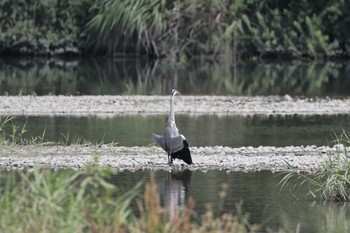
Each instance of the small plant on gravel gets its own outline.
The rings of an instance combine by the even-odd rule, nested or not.
[[[61,136],[58,143],[60,145],[68,146],[70,141],[70,134],[68,131],[67,134],[65,134],[61,133]]]
[[[323,161],[321,169],[313,175],[304,174],[294,168],[289,163],[288,165],[290,169],[284,176],[280,182],[281,188],[284,188],[291,183],[292,178],[296,178],[298,183],[293,185],[309,185],[310,193],[315,197],[319,197],[330,200],[347,202],[350,201],[350,156],[347,151],[350,144],[349,132],[343,131],[339,137],[336,137],[335,143],[336,151],[335,153],[329,153],[326,159]]]
[[[104,143],[104,138],[101,139],[101,141],[94,143],[91,142],[79,137],[74,140],[71,139],[69,132],[60,134],[60,139],[56,142],[52,142],[45,140],[46,128],[45,128],[40,136],[28,136],[27,123],[22,124],[18,124],[15,117],[8,116],[4,118],[0,118],[0,146],[9,145],[55,145],[68,146],[72,144],[81,145],[94,145],[100,147],[103,145],[114,146],[119,145],[116,142]]]
[[[14,121],[15,117],[13,117],[8,116],[4,118],[0,118],[0,145],[8,144],[12,143],[13,144],[21,143],[23,144],[25,142],[24,135],[27,131],[26,124],[21,125],[17,125]]]
[[[44,139],[45,139],[46,129],[43,132],[41,136],[31,137],[26,136],[27,132],[28,134],[27,123],[21,124],[17,124],[15,120],[16,118],[14,117],[8,116],[4,118],[0,118],[0,146],[13,144],[24,145],[41,144],[45,144]],[[48,141],[47,144],[51,144]]]

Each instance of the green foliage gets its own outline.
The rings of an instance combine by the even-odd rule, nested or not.
[[[310,193],[315,197],[319,197],[332,200],[339,201],[350,201],[350,157],[348,153],[348,148],[347,148],[350,144],[350,139],[349,134],[344,131],[340,137],[336,139],[336,145],[337,151],[333,154],[329,154],[327,159],[323,162],[321,170],[312,176],[300,173],[300,172],[293,168],[288,164],[291,170],[289,173],[288,171],[280,183],[282,189],[288,186],[292,178],[297,178],[298,181],[299,182],[293,185],[309,185],[310,189]]]
[[[8,116],[6,117],[0,117],[0,146],[9,145],[13,145],[17,144],[21,145],[42,144],[40,145],[49,144],[53,144],[49,142],[45,142],[45,138],[46,130],[45,128],[40,136],[33,137],[33,136],[29,137],[27,134],[27,123],[21,124],[17,124],[16,119],[15,117]]]
[[[337,1],[299,1],[285,2],[249,0],[235,0],[231,1],[215,0],[200,0],[180,1],[152,0],[148,1],[136,0],[75,0],[53,1],[31,0],[25,1],[17,0],[9,1],[1,0],[0,5],[0,53],[26,53],[38,55],[46,54],[90,52],[102,54],[124,54],[131,53],[139,55],[145,54],[149,57],[168,57],[174,59],[185,61],[190,57],[202,55],[232,60],[241,57],[268,57],[272,56],[303,57],[318,59],[337,56],[349,56],[350,48],[348,25],[350,21],[350,2],[345,0]]]
[[[28,141],[24,139],[24,136],[27,131],[26,126],[26,124],[22,125],[17,125],[14,121],[14,117],[12,117],[8,116],[4,118],[0,118],[0,145],[21,143],[23,144],[27,142]]]
[[[8,232],[83,232],[89,224],[89,220],[97,220],[106,222],[112,220],[114,215],[118,215],[123,216],[120,223],[125,224],[124,220],[129,218],[130,212],[128,208],[131,202],[139,192],[140,184],[136,185],[134,188],[127,192],[114,198],[113,193],[117,192],[117,187],[108,181],[111,175],[111,170],[101,169],[91,167],[85,170],[76,172],[71,170],[57,172],[50,170],[43,171],[39,169],[35,169],[33,173],[21,173],[15,184],[9,183],[3,192],[0,201],[1,211],[0,230]],[[9,177],[9,182],[14,180]]]
[[[185,1],[175,0],[171,1],[161,0],[106,0],[77,0],[51,1],[33,0],[23,1],[19,0],[7,1],[0,1],[0,53],[54,54],[71,52],[75,53],[122,54],[136,54],[140,56],[144,54],[149,57],[164,57],[184,61],[191,57],[204,55],[216,59],[235,60],[240,57],[274,57],[279,56],[297,58],[304,57],[316,59],[338,56],[349,56],[350,50],[349,32],[348,27],[350,20],[350,2],[345,0],[298,1],[280,2],[273,1],[245,0],[224,1],[220,0],[193,0]]]
[[[150,183],[146,184],[144,196],[140,196],[141,181],[131,189],[123,193],[112,182],[113,171],[109,169],[102,169],[92,166],[84,170],[78,171],[69,170],[57,171],[36,169],[32,172],[22,172],[18,175],[13,174],[8,176],[7,183],[0,195],[0,232],[90,232],[94,233],[101,232],[144,232],[148,233],[161,232],[191,232],[195,233],[206,232],[231,232],[235,233],[256,232],[260,229],[258,225],[249,223],[249,216],[242,213],[240,205],[237,205],[237,215],[227,214],[215,217],[210,210],[200,217],[197,222],[192,222],[195,216],[193,211],[194,201],[190,200],[187,206],[182,209],[177,209],[173,218],[169,220],[167,209],[161,206],[159,196],[153,176]],[[136,200],[138,204],[140,213],[136,214],[131,205]]]
[[[227,59],[248,56],[256,56],[283,55],[291,57],[311,57],[317,59],[324,57],[341,55],[348,52],[349,42],[346,36],[346,30],[336,31],[330,29],[337,25],[350,20],[348,13],[350,5],[347,1],[307,1],[284,3],[277,3],[273,1],[244,0],[226,1],[215,0],[211,1],[201,1],[197,0],[185,1],[172,1],[168,3],[153,0],[145,1],[134,0],[132,5],[125,1],[108,1],[99,6],[100,10],[99,14],[92,19],[88,26],[89,34],[94,34],[90,40],[90,45],[99,49],[104,46],[109,53],[116,52],[126,52],[133,48],[138,48],[136,52],[142,51],[159,56],[179,57],[183,54],[188,57],[203,55],[223,56]],[[125,44],[121,47],[117,45],[121,40]],[[141,42],[148,39],[148,43]]]
[[[327,26],[330,27],[322,16],[326,14],[327,7],[321,8],[318,5],[311,1],[306,1],[302,2],[295,2],[288,4],[275,5],[270,3],[266,4],[261,10],[256,12],[256,18],[252,18],[257,22],[258,30],[252,30],[253,36],[253,40],[257,43],[262,54],[267,53],[285,53],[291,56],[309,56],[315,58],[320,58],[323,56],[331,56],[336,55],[339,51],[339,45],[337,39],[326,33]],[[335,3],[328,2],[329,6]]]
[[[141,48],[150,55],[154,54],[159,56],[156,40],[166,29],[165,19],[166,15],[165,0],[150,0],[146,1],[142,0],[135,0],[131,1],[123,0],[117,1],[100,1],[98,6],[99,11],[95,17],[87,24],[87,36],[88,46],[93,45],[95,51],[98,50],[106,50],[107,53],[121,52],[129,50],[135,50],[131,52],[137,53],[141,53]]]
[[[83,26],[89,19],[88,14],[84,14],[84,10],[89,9],[93,1],[87,0],[55,0],[51,1],[33,0],[24,1],[20,0],[6,1],[0,1],[0,53],[20,53],[37,55],[44,54],[51,54],[73,52],[77,52],[77,48],[80,35]]]

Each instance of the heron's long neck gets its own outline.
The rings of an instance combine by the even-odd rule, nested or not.
[[[175,95],[172,95],[170,101],[170,110],[168,119],[168,123],[175,122],[174,106],[174,101]]]

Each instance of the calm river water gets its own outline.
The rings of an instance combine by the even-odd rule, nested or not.
[[[350,63],[305,63],[301,62],[285,63],[260,63],[254,62],[245,64],[203,63],[193,61],[181,64],[155,61],[151,63],[133,59],[101,59],[61,60],[56,58],[46,59],[0,58],[0,95],[8,94],[12,95],[27,94],[46,95],[50,94],[57,95],[61,94],[80,95],[101,95],[142,94],[146,95],[157,94],[164,95],[170,93],[171,89],[176,88],[182,93],[188,95],[283,95],[288,94],[292,96],[296,95],[311,96],[333,96],[344,97],[350,95]]]
[[[214,214],[219,214],[225,212],[236,213],[237,205],[241,203],[242,212],[250,215],[250,223],[263,223],[263,229],[269,229],[277,233],[279,229],[283,229],[283,232],[296,232],[297,227],[300,227],[300,232],[335,233],[348,232],[350,224],[350,206],[346,204],[323,201],[313,198],[308,191],[308,187],[303,187],[297,186],[293,189],[289,188],[281,189],[278,183],[282,178],[284,174],[276,173],[272,173],[267,171],[250,173],[234,172],[229,173],[222,171],[210,171],[206,172],[184,170],[172,172],[160,171],[154,172],[157,188],[160,195],[161,204],[167,208],[169,217],[173,216],[177,207],[183,207],[188,201],[191,196],[195,201],[195,216],[199,216],[210,208]],[[133,172],[125,171],[116,174],[111,178],[111,182],[116,184],[122,192],[130,189],[140,181],[144,183],[150,181],[151,172],[147,171],[141,171]],[[0,171],[0,194],[2,186],[6,184],[6,177],[10,172]],[[224,199],[220,198],[219,193],[225,190],[226,196]],[[133,202],[134,209],[137,213],[137,205]],[[293,187],[294,181],[289,184]]]
[[[339,136],[343,129],[350,129],[350,115],[296,116],[266,116],[260,115],[244,117],[245,116],[191,116],[181,115],[176,117],[178,129],[185,135],[191,146],[214,146],[218,145],[234,147],[251,146],[266,146],[315,145],[319,146],[324,145],[332,145],[335,138],[334,132]],[[141,116],[119,116],[106,118],[92,117],[18,117],[13,121],[18,125],[26,125],[28,131],[24,136],[28,138],[42,136],[45,130],[45,141],[64,141],[68,135],[70,142],[76,142],[81,139],[91,142],[97,143],[102,142],[106,143],[115,142],[122,146],[146,146],[154,143],[151,133],[157,133],[161,134],[163,132],[166,116]],[[11,132],[12,128],[10,127],[6,129]]]
[[[308,188],[298,186],[292,190],[289,187],[283,190],[277,185],[283,176],[279,173],[263,172],[246,173],[236,172],[228,173],[221,171],[210,171],[205,173],[197,171],[193,172],[187,170],[169,173],[171,172],[161,171],[155,173],[156,181],[163,205],[168,206],[170,210],[169,216],[173,215],[172,208],[176,206],[183,206],[187,201],[189,197],[193,197],[196,203],[195,211],[199,214],[204,213],[207,209],[208,203],[216,213],[229,212],[235,213],[237,203],[243,202],[242,209],[244,213],[249,213],[251,222],[256,223],[266,223],[265,227],[267,227],[276,231],[280,228],[286,230],[286,232],[296,232],[297,225],[300,225],[300,232],[316,232],[320,233],[341,232],[347,232],[350,222],[349,216],[350,212],[350,206],[346,204],[341,204],[330,202],[324,202],[314,199],[308,192]],[[115,176],[115,183],[123,187],[130,188],[135,184],[141,180],[148,181],[150,178],[150,172],[146,171],[138,172],[121,172]],[[226,191],[227,195],[223,201],[219,196],[219,192],[227,185]]]

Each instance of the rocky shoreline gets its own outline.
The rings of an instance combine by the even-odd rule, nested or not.
[[[126,170],[134,171],[141,170],[161,170],[184,169],[206,171],[210,170],[239,171],[249,172],[267,170],[274,172],[284,171],[288,170],[287,162],[294,168],[301,171],[312,173],[320,169],[322,163],[327,156],[338,153],[339,147],[294,146],[282,147],[246,147],[236,148],[216,146],[214,147],[192,147],[191,149],[194,165],[189,166],[176,159],[173,166],[167,165],[167,157],[163,150],[155,146],[147,147],[134,147],[110,146],[108,145],[96,146],[72,145],[68,146],[44,146],[40,145],[20,146],[4,146],[0,148],[0,168],[5,170],[22,169],[37,167],[48,167],[56,169],[70,168],[77,169],[81,169],[92,164],[96,164],[102,167],[111,167],[116,168],[121,171]]]
[[[0,96],[0,115],[78,115],[82,116],[95,115],[103,116],[127,114],[167,114],[169,107],[169,96]],[[324,114],[350,114],[350,99],[312,98],[305,98],[297,97],[293,98],[288,95],[284,96],[258,96],[252,97],[242,96],[180,96],[176,97],[175,106],[177,114],[215,114],[219,115],[226,114],[251,115],[257,114],[274,115],[286,115],[301,114],[305,115]]]

